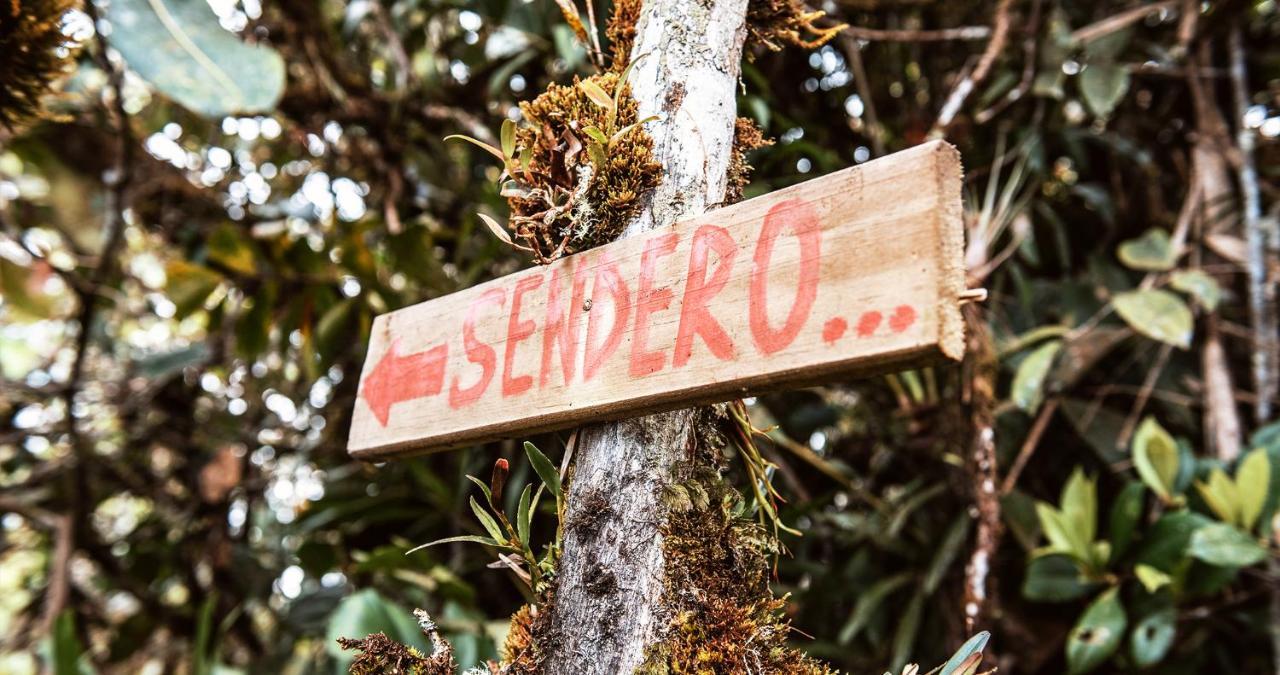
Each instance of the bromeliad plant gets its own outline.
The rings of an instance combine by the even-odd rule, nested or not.
[[[483,493],[487,510],[474,497],[470,497],[470,507],[488,536],[462,535],[434,541],[411,549],[406,554],[437,545],[456,542],[466,542],[482,544],[499,550],[498,559],[494,566],[508,568],[527,585],[536,597],[554,575],[561,548],[562,531],[558,524],[554,540],[546,546],[541,560],[533,553],[531,542],[531,522],[545,491],[549,491],[554,499],[557,522],[562,524],[565,504],[560,474],[554,465],[533,443],[525,442],[524,448],[531,464],[541,481],[535,492],[531,484],[524,487],[519,498],[516,518],[513,525],[501,505],[509,470],[509,462],[505,459],[496,460],[489,484],[474,476],[467,476]]]
[[[642,127],[658,117],[638,118],[636,102],[631,98],[627,77],[638,58],[619,73],[607,72],[576,81],[572,86],[553,85],[533,101],[520,104],[523,123],[505,120],[500,133],[500,149],[466,135],[450,135],[446,139],[464,140],[483,149],[503,163],[498,181],[512,211],[506,228],[486,214],[478,214],[495,236],[513,248],[531,253],[536,263],[546,264],[564,255],[605,243],[616,237],[639,208],[641,196],[656,185],[660,168],[652,157],[652,141]]]
[[[1098,538],[1097,482],[1078,468],[1068,480],[1057,506],[1037,502],[1036,513],[1047,545],[1032,552],[1022,592],[1030,601],[1064,602],[1093,597],[1068,636],[1065,654],[1071,674],[1088,672],[1111,660],[1141,668],[1161,662],[1174,646],[1179,630],[1180,605],[1221,592],[1238,579],[1243,571],[1277,554],[1271,536],[1275,526],[1266,515],[1275,512],[1280,489],[1272,478],[1280,450],[1280,427],[1260,431],[1254,438],[1255,449],[1238,460],[1232,477],[1217,460],[1196,460],[1189,447],[1178,442],[1152,418],[1145,419],[1134,435],[1131,450],[1138,481],[1130,480],[1115,497],[1107,522],[1107,539]]]

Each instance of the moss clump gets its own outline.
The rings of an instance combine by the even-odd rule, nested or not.
[[[606,35],[610,43],[611,56],[610,67],[614,72],[621,72],[629,62],[641,9],[642,0],[615,0],[613,11],[606,27]]]
[[[427,658],[418,649],[398,643],[380,632],[361,639],[339,638],[338,642],[343,649],[359,651],[349,668],[350,675],[453,675],[457,668],[450,653],[439,653]]]
[[[528,243],[547,260],[603,244],[616,238],[641,206],[641,197],[658,184],[661,167],[653,158],[653,141],[637,123],[637,106],[626,83],[619,83],[619,73],[606,72],[569,85],[553,85],[535,100],[519,104],[525,121],[516,133],[516,147],[528,155],[520,162],[525,169],[517,174],[526,181],[508,199],[512,212],[511,225],[516,238]],[[616,112],[591,100],[584,82],[592,83],[604,92],[617,93]],[[609,141],[603,152],[591,152],[590,126],[602,132]]]
[[[792,675],[826,675],[834,672],[785,644],[791,627],[781,612],[786,600],[773,597],[769,584],[769,557],[777,551],[777,541],[760,525],[733,515],[738,495],[722,481],[716,469],[692,469],[674,492],[690,498],[664,499],[672,509],[663,528],[666,572],[664,602],[674,612],[662,640],[652,647],[639,672],[645,675],[676,674],[766,673]]]
[[[75,0],[0,0],[0,75],[4,80],[4,86],[0,88],[0,126],[11,129],[36,117],[43,111],[41,100],[66,73],[74,58],[71,41],[62,31],[63,16],[76,4]]]
[[[814,23],[827,15],[824,11],[809,11],[802,0],[750,0],[747,15],[747,44],[759,44],[772,51],[778,51],[787,45],[810,49],[820,47],[835,37],[847,24],[839,24],[825,28],[817,27]]]
[[[759,126],[751,119],[739,117],[735,122],[734,139],[731,158],[727,170],[727,184],[725,198],[725,204],[737,203],[743,199],[745,186],[749,183],[753,168],[748,162],[746,156],[750,151],[773,144],[774,140],[765,138]]]

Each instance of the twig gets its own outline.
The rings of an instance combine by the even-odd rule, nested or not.
[[[938,118],[930,132],[930,137],[940,137],[944,135],[970,94],[988,75],[995,61],[1007,43],[1010,21],[1008,16],[1014,0],[1000,0],[995,11],[991,37],[977,65],[972,72],[962,78],[952,91],[942,107]]]
[[[1276,323],[1274,316],[1275,288],[1269,283],[1266,256],[1267,233],[1263,230],[1261,198],[1254,155],[1256,139],[1253,131],[1244,124],[1244,117],[1249,105],[1243,29],[1237,24],[1231,31],[1229,42],[1231,78],[1236,110],[1237,144],[1239,155],[1239,179],[1243,201],[1242,214],[1247,248],[1248,292],[1253,337],[1252,368],[1256,400],[1254,412],[1256,421],[1260,424],[1270,420],[1275,392]]]
[[[1126,447],[1146,404],[1149,400],[1156,383],[1172,352],[1173,346],[1169,344],[1163,344],[1160,348],[1155,362],[1148,372],[1140,389],[1129,414],[1116,440],[1116,447],[1121,448]]]
[[[1060,404],[1060,399],[1056,396],[1047,400],[1042,406],[1009,471],[1001,485],[1001,495],[1008,495],[1016,485],[1018,479],[1028,463],[1050,421]]]
[[[969,26],[931,30],[905,30],[877,29],[854,26],[847,26],[844,30],[845,34],[859,40],[874,41],[903,42],[973,41],[987,39],[992,33],[992,29],[987,26]]]
[[[973,551],[965,568],[964,614],[967,632],[972,632],[982,623],[999,614],[995,583],[990,583],[992,565],[1002,537],[1001,505],[996,483],[999,473],[995,439],[995,392],[998,370],[993,341],[987,327],[984,309],[980,305],[968,304],[963,309],[968,335],[968,347],[961,372],[963,387],[962,405],[958,408],[968,428],[967,466],[972,485],[974,502],[978,515]]]
[[[1042,0],[1035,0],[1024,32],[1026,37],[1023,41],[1024,62],[1023,69],[1019,82],[1014,88],[989,107],[975,114],[974,119],[977,124],[984,124],[1019,100],[1030,90],[1034,83],[1037,61],[1038,28],[1041,14]]]
[[[861,54],[861,47],[855,38],[843,33],[840,38],[840,43],[850,67],[858,94],[863,103],[865,121],[874,156],[879,157],[885,154],[884,136],[883,129],[879,121],[870,85]]]
[[[1179,4],[1179,0],[1165,0],[1125,11],[1085,26],[1073,32],[1070,37],[1073,42],[1078,43],[1087,42],[1101,37],[1125,28],[1132,24],[1144,19],[1151,14],[1173,8]]]
[[[1228,463],[1234,462],[1241,452],[1241,424],[1234,396],[1234,387],[1226,354],[1218,331],[1216,315],[1209,314],[1205,320],[1206,336],[1201,355],[1202,377],[1204,381],[1205,425],[1206,442],[1218,459]]]

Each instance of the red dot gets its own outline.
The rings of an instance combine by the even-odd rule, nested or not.
[[[882,316],[880,312],[872,310],[862,314],[858,323],[857,332],[859,337],[867,337],[872,335],[879,326],[882,320]]]
[[[912,325],[916,318],[916,313],[914,309],[907,305],[900,305],[895,309],[894,314],[890,317],[889,322],[890,327],[894,332],[901,333]]]
[[[841,338],[847,330],[848,325],[845,319],[839,317],[835,317],[826,322],[823,329],[823,338],[825,342],[832,343]]]

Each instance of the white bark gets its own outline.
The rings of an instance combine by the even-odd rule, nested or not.
[[[543,637],[543,672],[614,675],[632,672],[643,661],[646,648],[659,639],[667,619],[660,605],[664,579],[661,525],[663,513],[659,497],[663,483],[696,442],[696,411],[686,410],[584,428],[579,436],[565,525],[564,550],[559,567],[549,635]],[[646,125],[665,173],[640,216],[627,227],[624,237],[672,224],[681,217],[698,214],[723,201],[732,144],[747,0],[645,0],[631,58],[642,58],[629,77],[641,117],[658,114],[662,119]]]

